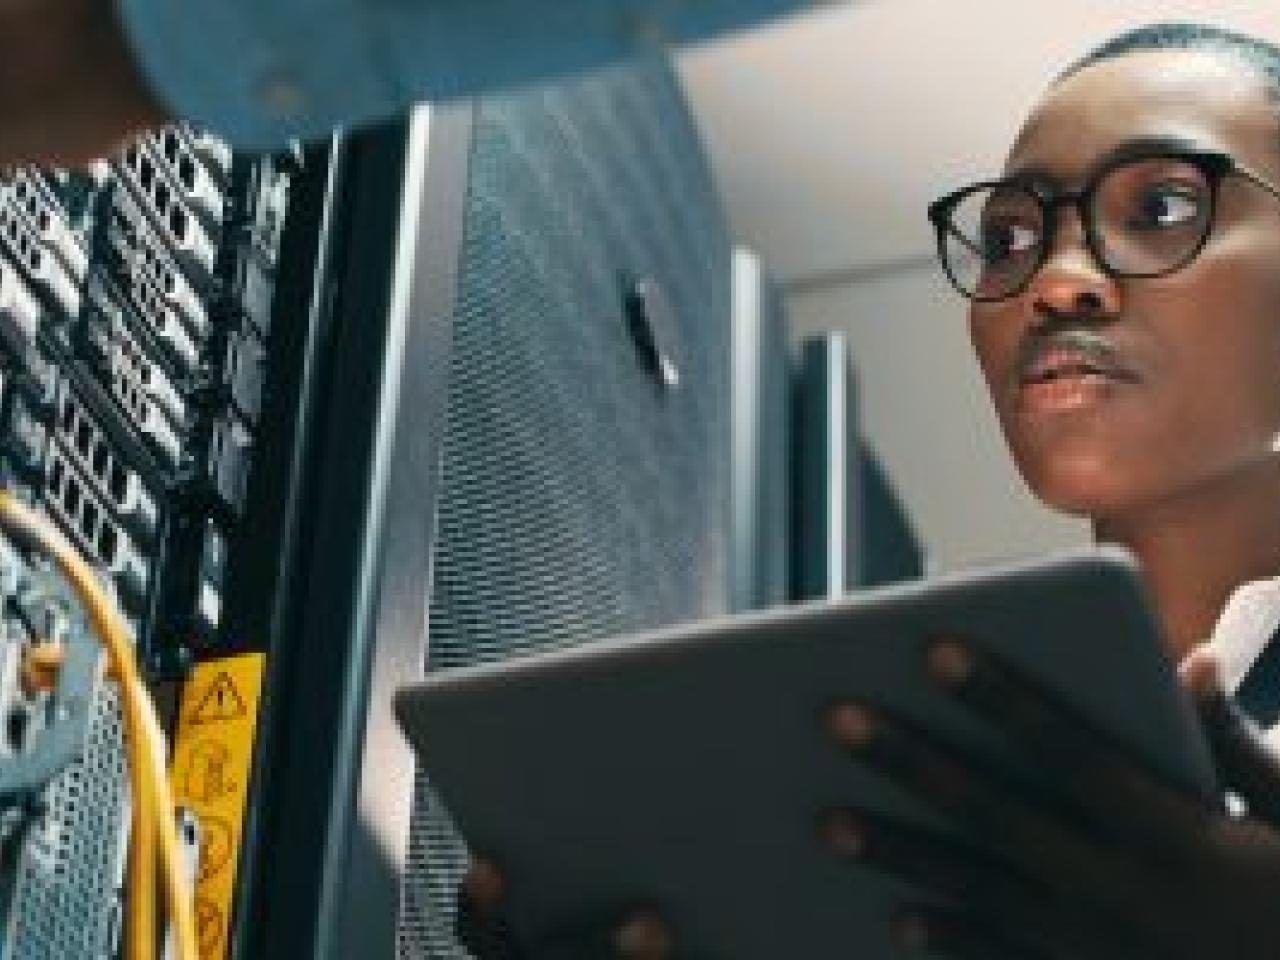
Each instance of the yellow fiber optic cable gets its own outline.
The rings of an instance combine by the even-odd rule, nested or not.
[[[158,848],[168,910],[180,960],[199,960],[191,896],[183,874],[172,799],[164,763],[161,732],[154,708],[139,675],[127,629],[94,572],[52,524],[6,490],[0,492],[0,526],[24,542],[32,543],[55,562],[86,608],[92,628],[107,651],[111,671],[118,680],[127,741],[134,816],[129,873],[129,960],[153,960],[155,949],[155,909],[154,898],[155,856]]]

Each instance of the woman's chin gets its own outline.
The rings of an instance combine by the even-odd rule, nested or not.
[[[1030,471],[1023,468],[1022,475],[1033,495],[1049,509],[1070,516],[1096,519],[1121,513],[1144,499],[1132,485],[1123,483],[1114,470],[1104,470],[1100,465],[1074,464],[1067,467],[1058,464],[1055,468]]]

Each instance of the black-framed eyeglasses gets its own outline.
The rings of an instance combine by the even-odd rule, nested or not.
[[[936,230],[939,259],[953,286],[967,298],[984,302],[1000,301],[1021,294],[1048,259],[1062,207],[1074,206],[1079,214],[1089,250],[1103,271],[1114,278],[1156,278],[1185,268],[1203,250],[1212,232],[1220,185],[1229,174],[1245,178],[1280,200],[1280,189],[1224,153],[1189,149],[1152,152],[1116,158],[1100,166],[1078,192],[1056,192],[1030,177],[1018,176],[979,183],[949,194],[930,205],[927,213]]]

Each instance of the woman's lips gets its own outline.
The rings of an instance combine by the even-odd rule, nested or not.
[[[1038,353],[1035,359],[1021,375],[1021,381],[1024,385],[1093,374],[1110,375],[1112,365],[1103,363],[1098,360],[1079,351],[1060,348],[1050,348]]]
[[[1133,380],[1119,379],[1108,374],[1074,367],[1043,379],[1030,380],[1023,383],[1018,391],[1018,406],[1021,411],[1046,413],[1074,410],[1095,406],[1112,399],[1121,391],[1132,386]]]
[[[1113,398],[1118,392],[1139,382],[1138,376],[1120,362],[1115,348],[1097,333],[1080,331],[1056,341],[1044,340],[1030,345],[1021,358],[1018,382],[1018,405],[1025,411],[1050,412],[1081,409]]]

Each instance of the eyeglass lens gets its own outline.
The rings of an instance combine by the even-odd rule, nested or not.
[[[1087,218],[1096,252],[1109,272],[1128,277],[1156,276],[1181,268],[1199,251],[1211,224],[1214,189],[1205,173],[1191,161],[1173,158],[1144,158],[1109,169],[1088,194]],[[1045,202],[1027,186],[1005,183],[968,193],[951,211],[942,251],[952,278],[967,295],[986,300],[998,300],[1015,294],[1027,283],[1043,261],[1047,233]]]

